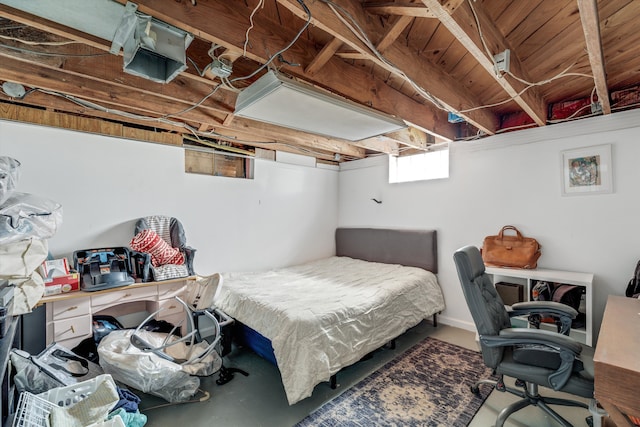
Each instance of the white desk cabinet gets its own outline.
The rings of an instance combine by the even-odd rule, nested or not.
[[[174,296],[185,296],[188,282],[195,279],[191,277],[158,282],[138,283],[132,285],[100,291],[90,292],[80,291],[45,297],[40,300],[39,305],[46,305],[46,345],[56,342],[68,348],[73,348],[83,340],[93,335],[92,316],[98,314],[107,314],[116,317],[120,315],[137,312],[146,311],[150,313],[162,308],[157,318],[176,324],[184,319],[183,306],[175,300]]]
[[[572,328],[570,332],[570,336],[580,342],[589,346],[593,346],[592,325],[592,295],[593,273],[572,272],[555,270],[535,269],[531,270],[487,267],[486,271],[492,278],[494,285],[499,282],[505,282],[519,284],[524,286],[524,301],[528,301],[532,300],[532,289],[539,281],[543,281],[561,284],[577,285],[583,288],[583,300],[579,311],[585,314],[585,326],[580,328]],[[542,323],[541,327],[555,329],[555,325]]]

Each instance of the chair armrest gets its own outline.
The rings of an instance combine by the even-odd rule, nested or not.
[[[538,330],[541,322],[542,315],[551,316],[553,317],[558,328],[558,333],[568,335],[572,325],[572,319],[576,318],[578,313],[575,309],[567,305],[551,301],[532,301],[513,304],[508,312],[510,317],[528,315],[529,323]]]
[[[516,303],[511,306],[513,315],[533,314],[535,313],[562,316],[568,316],[574,319],[577,317],[578,313],[575,309],[565,304],[551,301],[530,301],[528,302],[522,302]]]

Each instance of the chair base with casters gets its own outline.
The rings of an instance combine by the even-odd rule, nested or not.
[[[479,395],[480,391],[480,386],[487,385],[494,387],[498,392],[507,392],[521,398],[502,409],[499,413],[495,423],[495,427],[502,427],[508,418],[516,412],[528,406],[535,406],[539,408],[552,418],[560,425],[566,427],[571,427],[572,424],[551,408],[549,405],[554,405],[574,407],[579,407],[590,410],[591,414],[585,421],[591,427],[602,427],[601,418],[607,413],[602,409],[597,407],[593,400],[588,404],[578,401],[567,399],[548,397],[543,396],[539,394],[539,385],[519,380],[514,381],[516,386],[522,387],[522,390],[506,386],[501,378],[497,381],[486,379],[480,380],[471,386],[471,391],[475,394]]]
[[[568,427],[570,423],[553,409],[549,405],[569,406],[588,409],[593,416],[587,418],[589,425],[601,426],[601,419],[605,412],[598,409],[594,396],[593,377],[586,372],[581,356],[583,346],[568,336],[570,321],[577,316],[577,311],[566,305],[548,301],[525,302],[513,304],[510,311],[504,305],[485,269],[480,252],[475,246],[465,246],[454,253],[454,260],[464,295],[478,332],[484,364],[493,369],[499,381],[481,380],[471,386],[471,391],[478,393],[480,385],[487,384],[494,386],[499,391],[513,394],[521,398],[500,411],[494,426],[501,427],[512,414],[528,406],[536,406],[561,426]],[[556,317],[559,333],[531,328],[514,328],[511,324],[511,316],[527,316],[531,320],[543,314]],[[538,391],[539,386],[591,400],[589,405],[581,401],[541,396]],[[504,376],[516,379],[516,388],[508,387],[503,382]]]

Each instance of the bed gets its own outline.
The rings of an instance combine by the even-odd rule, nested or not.
[[[235,273],[222,274],[223,282],[213,303],[247,328],[244,335],[252,338],[246,343],[258,353],[268,358],[272,348],[274,360],[280,371],[287,398],[290,405],[310,396],[318,383],[327,381],[342,368],[353,364],[372,351],[386,344],[423,320],[435,315],[444,309],[444,299],[436,277],[437,269],[437,243],[435,230],[402,230],[363,228],[338,228],[335,233],[337,255],[300,265],[261,272]]]

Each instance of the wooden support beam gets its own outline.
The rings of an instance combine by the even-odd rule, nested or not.
[[[126,126],[118,123],[108,122],[100,119],[84,117],[39,109],[1,102],[0,103],[0,119],[16,121],[93,133],[117,137],[122,137],[130,139],[178,146],[182,145],[182,135],[177,133],[161,132],[155,132]]]
[[[60,24],[45,19],[11,7],[6,5],[0,4],[0,16],[41,30],[71,40],[76,41],[103,51],[109,52],[111,47],[111,42]],[[191,66],[184,71],[180,75],[186,78],[212,84],[211,80],[198,74]],[[223,91],[228,90],[223,87]],[[122,63],[120,67],[122,70]]]
[[[355,142],[354,141],[354,145],[369,150],[376,151],[382,153],[393,155],[398,155],[400,143],[396,140],[388,137],[384,135],[382,135]]]
[[[259,135],[263,138],[273,139],[282,142],[294,143],[310,150],[321,150],[353,157],[358,158],[365,158],[364,150],[355,146],[350,142],[343,140],[310,134],[244,118],[236,117],[233,122],[231,129],[241,131],[255,135]]]
[[[0,49],[0,58],[2,58],[2,65],[0,69],[0,79],[7,80],[55,92],[67,94],[81,99],[98,103],[106,103],[117,110],[119,106],[126,110],[125,105],[137,110],[137,114],[156,117],[178,112],[193,105],[189,103],[179,103],[174,99],[169,99],[155,93],[140,91],[124,85],[114,84],[107,84],[103,81],[75,74],[72,79],[66,71],[38,65],[24,60],[27,56],[22,56],[18,58],[4,55]],[[224,114],[220,112],[206,109],[194,109],[180,114],[176,120],[187,120],[199,123],[211,123],[222,122]],[[131,98],[135,98],[135,103],[131,103]],[[149,121],[149,125],[153,126],[153,121]]]
[[[281,70],[324,88],[331,87],[335,93],[390,115],[401,117],[447,138],[455,138],[457,128],[446,121],[446,114],[429,104],[422,104],[390,87],[386,82],[357,66],[351,65],[340,59],[332,57],[315,75],[308,75],[303,68],[281,64]],[[252,10],[242,2],[198,2],[195,7],[189,2],[160,2],[152,0],[139,0],[137,9],[172,25],[178,26],[205,40],[234,49],[242,49],[248,20]],[[286,28],[261,14],[256,14],[253,19],[254,25],[251,31],[251,38],[255,42],[247,46],[246,58],[262,63],[269,61],[269,53],[276,52],[292,41],[296,33],[295,28]],[[286,53],[285,58],[292,63],[310,64],[319,53],[319,49],[312,43],[301,37]],[[116,0],[123,3],[127,0]]]
[[[597,2],[596,0],[577,0],[580,16],[593,77],[595,82],[596,92],[604,114],[611,114],[611,106],[606,76],[603,52],[600,33],[600,26]]]
[[[358,52],[351,51],[347,52],[338,52],[334,55],[342,59],[353,60],[363,60],[368,59],[368,55]]]
[[[324,66],[331,58],[342,45],[342,41],[336,38],[335,38],[325,45],[319,53],[313,60],[305,69],[305,73],[312,75],[316,74],[318,70]]]
[[[413,21],[413,17],[409,16],[399,16],[388,31],[384,35],[378,43],[376,47],[379,52],[383,53],[389,46],[393,44],[408,25]]]
[[[416,86],[424,88],[449,111],[459,111],[479,105],[479,100],[472,98],[469,93],[462,88],[458,81],[423,57],[417,56],[407,45],[393,44],[386,49],[385,56],[388,61],[384,61],[379,58],[354,34],[346,27],[337,15],[340,11],[331,9],[331,5],[321,2],[307,3],[312,15],[312,24],[333,36],[342,40],[344,44],[363,54],[375,64],[405,80],[409,79],[414,82]],[[345,0],[334,0],[340,7],[348,12],[363,28],[366,34],[384,34],[385,30],[378,20],[366,19],[369,17],[361,6]],[[493,134],[498,126],[498,119],[491,112],[484,110],[476,110],[462,115],[467,121],[488,134]],[[276,0],[282,5],[291,11],[302,19],[306,19],[307,15],[296,0]],[[424,128],[431,129],[431,126],[424,126],[420,123],[404,117],[406,119]]]
[[[363,6],[367,12],[379,15],[397,15],[411,17],[434,18],[435,16],[431,13],[429,9],[422,4],[418,3],[398,2],[388,2],[384,3],[365,3]]]
[[[385,136],[391,138],[400,142],[404,145],[423,150],[427,149],[429,145],[429,138],[427,137],[428,133],[415,128],[411,127],[406,130],[386,134]]]
[[[511,49],[508,41],[495,27],[490,19],[481,7],[477,6],[472,10],[469,4],[457,8],[454,16],[437,0],[421,0],[440,21],[507,93],[538,125],[542,126],[546,124],[546,106],[537,88],[533,87],[522,93],[523,84],[496,71],[494,67],[493,55],[509,49],[511,58],[510,65],[513,74],[525,80],[529,80],[528,76],[519,60],[515,51]],[[485,43],[493,52],[486,53],[476,23],[476,16],[481,28]]]

